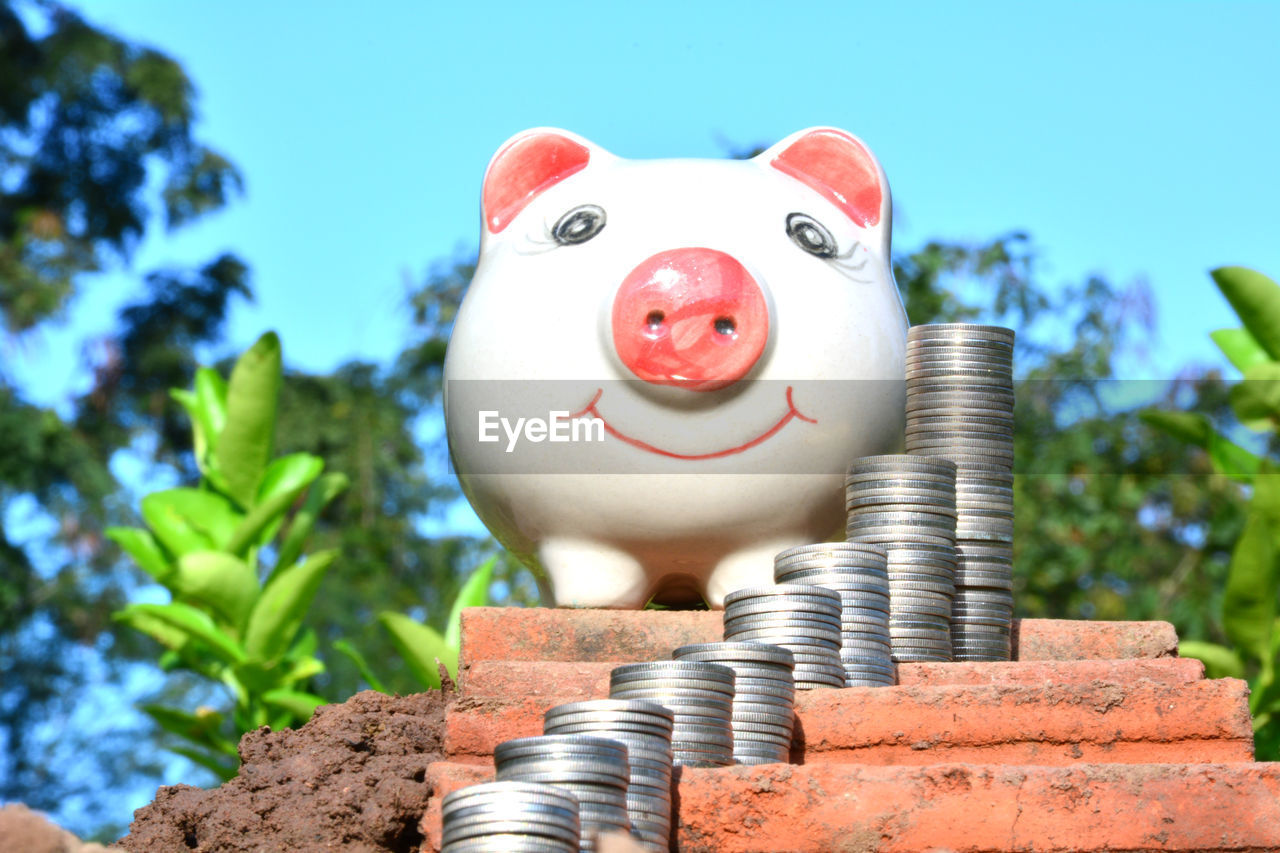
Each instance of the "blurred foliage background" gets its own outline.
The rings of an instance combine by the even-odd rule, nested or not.
[[[139,271],[139,296],[119,311],[112,335],[85,343],[93,386],[61,410],[36,405],[0,359],[0,661],[0,798],[52,811],[77,803],[79,833],[114,839],[128,826],[113,793],[161,774],[162,752],[144,747],[162,736],[141,717],[92,737],[67,724],[88,687],[131,683],[158,653],[154,645],[112,623],[109,614],[147,592],[147,581],[102,533],[111,525],[137,525],[135,482],[196,482],[188,422],[167,389],[192,386],[196,347],[221,345],[227,311],[239,300],[254,299],[253,271],[230,252],[196,267]],[[1204,451],[1149,427],[1136,413],[1149,405],[1198,411],[1230,427],[1227,391],[1214,373],[1188,369],[1162,385],[1117,380],[1118,367],[1147,342],[1153,328],[1151,291],[1143,281],[1046,282],[1031,235],[1006,232],[978,242],[945,239],[899,249],[894,268],[912,323],[970,320],[1008,325],[1018,330],[1016,601],[1018,616],[1170,620],[1182,636],[1224,643],[1220,602],[1231,550],[1243,527],[1246,489],[1213,471]],[[5,0],[0,0],[0,331],[11,346],[60,317],[97,271],[126,261],[151,222],[173,230],[217,211],[246,189],[233,160],[202,140],[194,120],[194,88],[180,64],[163,54],[104,33],[54,1],[38,3],[39,32]],[[277,452],[314,454],[352,482],[321,518],[311,547],[341,551],[308,621],[324,651],[344,637],[380,666],[390,690],[408,691],[415,684],[375,622],[377,612],[393,609],[439,625],[469,571],[497,549],[490,540],[425,535],[423,521],[459,497],[455,484],[426,463],[443,457],[438,428],[441,365],[454,313],[474,270],[474,251],[435,261],[406,297],[414,329],[390,363],[350,362],[323,376],[286,369],[279,410]],[[333,654],[311,689],[338,702],[365,686],[352,662]],[[512,605],[535,602],[531,579],[510,562],[498,563],[494,591]],[[154,700],[195,706],[208,686],[178,678],[165,681]],[[134,484],[120,474],[128,458]]]

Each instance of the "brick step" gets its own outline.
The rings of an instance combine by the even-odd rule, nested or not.
[[[1144,679],[1122,684],[1100,681],[1030,686],[975,684],[907,686],[800,691],[796,701],[797,733],[793,762],[858,762],[870,764],[926,764],[961,761],[991,764],[1067,764],[1081,762],[1248,762],[1254,757],[1247,685],[1236,678],[1168,683]],[[445,717],[445,754],[455,761],[489,763],[496,744],[512,738],[541,734],[544,710],[564,702],[607,696],[607,685],[587,695],[581,688],[591,682],[585,677],[576,682],[577,692],[479,696],[463,693]]]
[[[1280,848],[1280,763],[1238,763],[1230,764],[1081,764],[1069,767],[938,764],[927,766],[881,766],[822,764],[695,769],[681,768],[676,798],[676,848],[683,853],[748,853],[752,851],[794,851],[800,853],[867,850],[892,851],[943,849],[959,853],[991,851],[1211,851],[1272,851]],[[441,761],[427,769],[433,794],[420,826],[426,851],[440,849],[440,801],[448,792],[493,778],[486,768]]]
[[[488,660],[571,661],[585,662],[654,660],[667,658],[675,647],[691,643],[719,641],[722,637],[722,613],[718,611],[624,611],[539,608],[468,608],[462,613],[462,644],[459,664],[464,672],[475,662]],[[1176,656],[1177,637],[1171,624],[1160,622],[1090,622],[1067,620],[1020,619],[1014,622],[1014,658],[1019,661],[1052,660],[1159,658]]]
[[[1204,664],[1194,659],[1160,658],[1154,659],[1056,661],[1024,661],[985,663],[906,663],[898,665],[898,681],[901,686],[979,685],[1034,686],[1081,684],[1099,681],[1123,684],[1146,680],[1169,684],[1178,684],[1203,680]],[[498,697],[507,696],[542,697],[572,701],[608,696],[610,670],[626,661],[585,662],[481,660],[474,662],[462,673],[459,688],[465,695]]]

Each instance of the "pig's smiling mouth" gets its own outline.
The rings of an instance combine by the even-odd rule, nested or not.
[[[787,412],[769,429],[752,439],[740,445],[726,449],[702,454],[683,454],[665,450],[625,434],[613,427],[599,411],[597,406],[603,393],[603,388],[598,389],[591,401],[581,410],[571,415],[571,419],[581,418],[589,415],[598,419],[603,423],[606,433],[642,450],[666,457],[685,460],[703,460],[719,458],[743,452],[764,442],[780,431],[794,418],[809,423],[816,424],[817,420],[801,413],[796,407],[793,401],[793,388],[788,386],[786,392]]]

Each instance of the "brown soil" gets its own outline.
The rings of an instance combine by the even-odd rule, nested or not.
[[[285,850],[339,850],[354,853],[417,853],[423,840],[417,826],[432,791],[426,777],[427,764],[441,759],[444,712],[455,696],[451,684],[445,690],[399,697],[366,691],[341,704],[323,706],[302,729],[271,732],[266,728],[247,734],[238,746],[243,765],[237,778],[210,790],[181,785],[159,789],[155,802],[137,811],[127,836],[118,843],[133,853],[182,853],[188,851],[239,853]]]
[[[110,848],[94,843],[83,843],[73,835],[50,822],[40,814],[21,804],[11,803],[0,808],[0,853],[109,853]]]

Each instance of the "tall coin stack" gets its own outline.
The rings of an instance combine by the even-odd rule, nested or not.
[[[863,543],[840,542],[801,546],[785,550],[775,556],[774,578],[779,583],[813,584],[836,592],[841,598],[842,639],[840,656],[846,675],[845,686],[886,686],[895,684],[896,672],[891,656],[891,643],[889,626],[890,592],[886,550],[880,546]]]
[[[958,323],[915,326],[908,331],[906,448],[908,452],[948,458],[956,464],[957,551],[959,556],[952,616],[953,649],[956,660],[984,661],[1009,660],[1013,603],[1012,588],[1014,405],[1012,370],[1014,331],[1000,327]]]
[[[580,841],[579,806],[577,799],[569,792],[548,784],[501,781],[470,786],[445,795],[442,806],[442,853],[494,853],[510,851],[521,853],[578,853]]]
[[[663,851],[669,850],[672,813],[672,736],[674,716],[670,710],[652,701],[601,699],[564,704],[552,708],[544,714],[544,734],[588,734],[618,741],[627,747],[630,772],[627,801],[633,836],[647,849]]]
[[[675,649],[672,656],[677,660],[718,663],[729,667],[735,672],[735,693],[732,712],[733,754],[736,763],[746,765],[785,762],[789,760],[794,721],[794,657],[788,649],[763,643],[745,642],[721,642],[688,645]]]
[[[890,594],[889,630],[893,657],[898,662],[951,661],[950,625],[956,566],[955,533],[956,514],[955,465],[947,459],[908,455],[883,455],[856,459],[846,475],[847,534],[849,541],[878,545],[886,550]]]
[[[773,586],[752,587],[736,590],[726,595],[724,601],[724,639],[728,641],[765,643],[780,646],[792,652],[795,662],[793,674],[796,689],[808,689],[845,686],[845,673],[840,659],[842,602],[839,594],[820,587],[802,584],[778,584]]]
[[[497,781],[535,782],[555,785],[572,793],[579,803],[580,834],[579,851],[594,851],[597,834],[604,832],[629,833],[631,829],[627,805],[627,792],[630,775],[627,748],[617,741],[595,736],[573,734],[519,738],[501,743],[493,750]]]
[[[661,704],[673,713],[672,752],[674,765],[703,767],[733,765],[732,705],[735,691],[733,670],[720,664],[686,661],[656,661],[620,665],[610,672],[610,699],[644,700]]]

